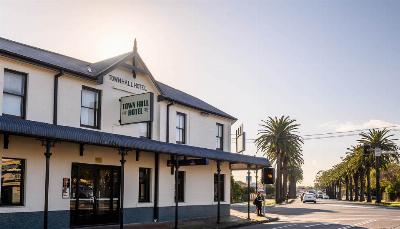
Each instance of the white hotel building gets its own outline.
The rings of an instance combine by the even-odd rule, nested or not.
[[[229,216],[230,206],[230,183],[231,169],[259,169],[269,165],[267,159],[231,153],[230,139],[231,125],[236,121],[234,117],[197,98],[155,80],[134,47],[133,51],[95,63],[91,63],[5,39],[0,37],[0,157],[1,173],[0,228],[65,228],[104,224],[122,224],[160,222],[205,217]]]

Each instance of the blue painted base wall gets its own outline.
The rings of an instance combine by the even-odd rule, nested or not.
[[[0,228],[25,229],[43,229],[43,220],[44,216],[43,212],[21,212],[17,213],[0,213]],[[69,211],[50,211],[48,217],[49,220],[48,223],[49,228],[59,228],[57,229],[69,228],[70,216]]]
[[[20,212],[18,213],[0,213],[0,228],[25,229],[43,229],[43,212]],[[200,218],[217,217],[217,205],[194,205],[192,206],[179,206],[179,219],[191,219]],[[142,208],[132,208],[124,209],[124,224],[137,223],[148,223],[153,222],[153,207],[144,207]],[[54,229],[59,229],[70,228],[70,215],[69,211],[49,211],[49,228]],[[174,220],[175,214],[175,207],[159,207],[159,214],[160,222],[170,221]],[[226,204],[221,205],[221,216],[228,216],[230,213],[230,205]]]

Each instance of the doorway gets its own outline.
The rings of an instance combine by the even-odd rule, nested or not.
[[[120,166],[97,165],[74,163],[72,165],[72,174],[70,207],[71,219],[71,226],[99,225],[104,224],[114,224],[119,222],[120,188]]]

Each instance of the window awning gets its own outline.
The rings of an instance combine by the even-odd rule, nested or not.
[[[40,122],[21,119],[2,115],[0,118],[0,131],[4,134],[32,137],[46,139],[103,146],[119,148],[122,147],[136,150],[160,153],[171,154],[200,158],[206,158],[214,160],[227,161],[233,164],[242,164],[241,168],[247,168],[243,165],[249,165],[253,168],[261,168],[269,166],[269,161],[265,158],[245,155],[209,149],[198,147],[161,142],[145,138],[139,138],[85,129],[58,125],[51,124]]]

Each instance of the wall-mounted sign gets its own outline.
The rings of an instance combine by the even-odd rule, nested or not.
[[[153,93],[150,92],[146,93],[123,97],[120,100],[120,125],[128,124],[145,122],[149,122],[153,121]]]
[[[62,194],[62,198],[65,199],[69,199],[70,197],[70,178],[63,178]]]
[[[109,80],[123,86],[137,89],[142,91],[147,92],[147,89],[145,85],[134,81],[135,80],[130,80],[117,76],[111,75],[110,73],[109,78]]]
[[[240,153],[245,151],[246,147],[245,148],[246,144],[245,132],[243,130],[243,124],[239,126],[239,127],[236,131],[235,135],[236,143],[236,152]]]

